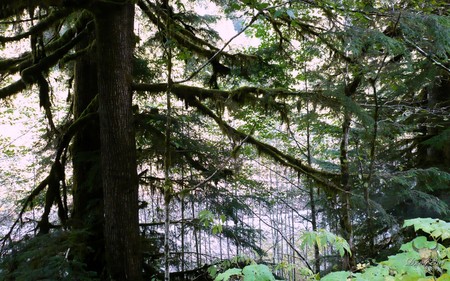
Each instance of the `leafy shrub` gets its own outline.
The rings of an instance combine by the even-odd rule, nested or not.
[[[424,281],[429,280],[446,281],[450,281],[450,249],[442,245],[443,241],[450,238],[450,223],[438,219],[424,218],[405,220],[403,227],[408,227],[413,226],[415,231],[422,231],[430,237],[432,241],[429,241],[426,236],[419,236],[409,242],[402,245],[398,254],[388,257],[388,259],[379,263],[379,264],[362,268],[362,272],[354,273],[347,271],[333,272],[320,279],[326,281],[350,280],[359,281],[376,281],[415,280]]]

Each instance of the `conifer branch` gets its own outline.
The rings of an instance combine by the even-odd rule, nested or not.
[[[63,8],[63,9],[54,10],[50,14],[35,25],[34,25],[27,31],[14,36],[0,36],[0,43],[4,43],[13,41],[17,41],[26,38],[31,35],[39,33],[41,33],[48,28],[53,24],[67,16],[73,12],[72,10]]]
[[[336,184],[340,179],[340,175],[335,173],[318,170],[310,166],[305,164],[300,160],[293,157],[282,152],[276,148],[268,144],[259,141],[250,135],[240,132],[229,125],[209,109],[198,101],[195,97],[185,101],[190,105],[196,108],[201,112],[215,121],[224,133],[232,139],[238,142],[244,142],[252,145],[261,153],[271,157],[275,161],[284,166],[292,168],[296,171],[309,176],[318,183],[333,190],[337,191],[346,192]]]
[[[258,105],[265,110],[274,109],[285,117],[287,106],[283,100],[298,99],[308,101],[319,104],[324,107],[336,110],[339,108],[343,101],[329,95],[325,95],[323,90],[294,91],[282,88],[263,88],[251,86],[246,86],[229,90],[209,89],[198,87],[179,84],[172,85],[172,92],[186,100],[196,97],[200,100],[208,99],[216,101],[221,100],[225,102],[231,102],[242,105],[245,104],[254,106]],[[132,85],[133,90],[142,92],[155,93],[162,92],[168,87],[166,83],[147,84],[143,83],[136,83]]]
[[[450,73],[450,68],[445,65],[437,60],[430,54],[428,53],[419,46],[413,42],[408,39],[404,37],[404,40],[409,44],[414,47],[414,49],[420,53],[422,55],[429,60],[434,64],[449,73]]]

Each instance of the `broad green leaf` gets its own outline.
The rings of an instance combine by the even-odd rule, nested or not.
[[[450,260],[447,259],[441,266],[442,269],[444,269],[448,272],[450,272]]]
[[[412,240],[412,241],[402,245],[400,249],[400,250],[405,251],[418,251],[416,250],[426,248],[431,249],[436,248],[437,244],[437,242],[431,241],[427,241],[427,238],[423,236],[419,236]]]
[[[363,273],[359,273],[355,274],[355,281],[385,281],[386,279],[389,275],[389,269],[387,266],[379,265],[375,267],[369,267],[365,269]]]
[[[351,276],[351,272],[345,271],[341,271],[337,272],[333,272],[327,275],[320,280],[322,281],[342,281],[346,280]]]
[[[275,279],[272,273],[269,268],[265,265],[259,264],[255,264],[253,265],[249,265],[245,267],[242,271],[242,272],[244,276],[244,281],[275,281]]]
[[[217,267],[215,265],[208,267],[208,269],[207,270],[209,275],[213,278],[215,278],[217,274]]]
[[[415,219],[405,220],[403,227],[414,226],[415,231],[421,230],[432,235],[435,239],[440,238],[443,240],[450,238],[450,223],[438,219],[428,218],[417,218]]]
[[[403,253],[400,253],[393,256],[389,256],[388,260],[380,263],[387,266],[388,266],[396,272],[398,276],[404,275],[411,276],[417,278],[425,277],[426,272],[423,266],[418,261],[420,258],[419,253],[415,252],[407,252]]]
[[[227,281],[233,276],[241,276],[242,274],[242,269],[234,268],[230,268],[232,269],[229,269],[224,272],[219,274],[214,280],[215,281]]]
[[[437,281],[449,281],[450,279],[450,275],[447,273],[444,274],[437,279]]]

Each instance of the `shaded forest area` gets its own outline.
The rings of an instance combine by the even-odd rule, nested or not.
[[[379,262],[386,260],[383,276],[409,275],[448,281],[450,229],[443,221],[450,221],[450,25],[449,4],[445,1],[353,1],[347,0],[253,1],[46,0],[38,1],[0,1],[0,91],[2,122],[14,125],[18,113],[35,132],[33,145],[17,147],[12,138],[1,136],[0,280],[314,280],[336,270],[343,281],[354,274],[380,267]],[[392,256],[400,250],[415,253],[417,262],[407,264],[421,272],[392,270]],[[425,256],[419,247],[440,251],[441,257]],[[424,216],[440,220],[410,220]]]

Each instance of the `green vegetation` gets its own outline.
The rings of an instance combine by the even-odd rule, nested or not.
[[[310,271],[304,270],[305,273],[304,278],[308,280],[322,280],[326,281],[341,280],[353,280],[357,281],[370,280],[379,281],[390,280],[450,280],[450,276],[448,272],[450,269],[450,247],[446,247],[441,243],[447,243],[450,236],[450,223],[438,219],[424,218],[405,220],[403,227],[413,226],[416,233],[422,232],[425,236],[419,235],[412,240],[403,244],[400,248],[400,253],[390,256],[384,261],[377,261],[375,265],[370,263],[357,265],[356,272],[342,271],[330,273],[322,278],[319,278]],[[265,265],[256,263],[247,259],[240,262],[251,263],[241,268],[229,268],[233,264],[239,264],[239,259],[235,259],[234,261],[222,263],[219,268],[223,267],[227,268],[223,273],[218,273],[218,266],[211,266],[208,271],[215,281],[222,281],[235,280],[231,278],[243,278],[244,281],[249,280],[276,280],[269,268]],[[317,244],[322,250],[327,246],[333,247],[344,257],[344,251],[349,251],[349,246],[341,237],[337,237],[333,234],[326,231],[321,230],[317,232],[307,232],[300,239],[302,242],[302,246],[313,244]]]
[[[443,245],[444,244],[448,245],[448,241],[444,241],[450,238],[450,223],[441,220],[428,218],[418,218],[405,221],[404,227],[413,226],[416,233],[420,232],[426,236],[419,235],[412,240],[401,245],[400,250],[401,252],[388,257],[386,261],[380,261],[377,265],[363,264],[359,264],[357,269],[361,272],[354,273],[345,271],[331,273],[320,280],[406,280],[450,280],[449,270],[450,268],[450,248]]]

